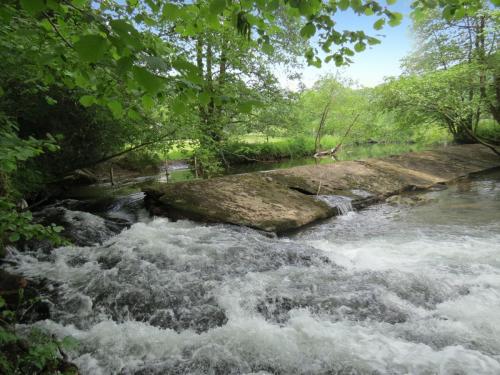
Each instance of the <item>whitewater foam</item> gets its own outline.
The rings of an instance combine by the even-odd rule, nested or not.
[[[11,252],[9,261],[15,263],[13,270],[33,279],[43,280],[47,288],[46,296],[53,305],[51,319],[35,324],[59,337],[74,336],[81,344],[69,355],[83,374],[493,374],[500,374],[500,227],[499,219],[500,191],[496,184],[480,182],[473,186],[477,202],[470,206],[470,195],[453,189],[433,193],[434,202],[412,209],[382,205],[350,215],[335,218],[290,238],[270,238],[254,230],[222,225],[203,225],[185,221],[170,222],[164,219],[137,223],[99,246],[58,248],[50,254]],[[468,207],[457,209],[465,200]]]

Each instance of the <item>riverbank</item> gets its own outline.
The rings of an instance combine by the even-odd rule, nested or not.
[[[196,180],[169,184],[154,182],[143,188],[146,195],[146,203],[151,213],[176,219],[185,218],[201,221],[227,223],[245,226],[269,232],[283,233],[338,214],[339,208],[322,200],[322,196],[340,196],[347,197],[355,207],[363,207],[402,192],[419,189],[427,189],[435,185],[449,182],[466,175],[483,171],[500,166],[500,158],[488,149],[480,145],[461,145],[420,152],[410,153],[382,158],[340,162],[332,164],[305,166],[273,171],[250,173],[206,180]]]

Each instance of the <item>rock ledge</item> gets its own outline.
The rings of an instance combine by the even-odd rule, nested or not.
[[[384,158],[342,162],[236,175],[206,180],[198,180],[175,183],[154,183],[142,188],[146,195],[146,203],[152,214],[170,217],[175,219],[186,218],[199,221],[227,223],[246,226],[269,232],[282,233],[336,215],[338,211],[324,202],[316,199],[315,195],[339,195],[351,197],[354,207],[363,207],[404,191],[427,189],[434,185],[450,182],[458,178],[500,166],[500,158],[488,149],[480,145],[459,145],[428,151],[393,156]]]

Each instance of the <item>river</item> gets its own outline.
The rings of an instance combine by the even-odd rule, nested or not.
[[[223,225],[209,225],[147,217],[137,204],[137,194],[108,209],[115,215],[127,214],[127,202],[132,201],[138,222],[99,245],[84,247],[62,247],[50,253],[12,251],[8,259],[12,263],[11,270],[43,282],[52,313],[51,319],[34,323],[60,338],[71,336],[78,340],[79,346],[68,355],[84,374],[479,374],[500,374],[500,171],[451,184],[447,190],[424,192],[425,203],[415,206],[380,204],[358,212],[350,212],[308,228],[292,236],[274,237],[250,229]],[[95,225],[95,219],[83,219],[82,225]]]

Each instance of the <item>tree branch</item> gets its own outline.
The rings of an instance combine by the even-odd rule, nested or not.
[[[68,47],[72,49],[74,48],[72,44],[63,36],[57,27],[52,21],[49,16],[45,13],[43,13],[45,17],[52,27],[53,29],[56,33],[63,41]]]

